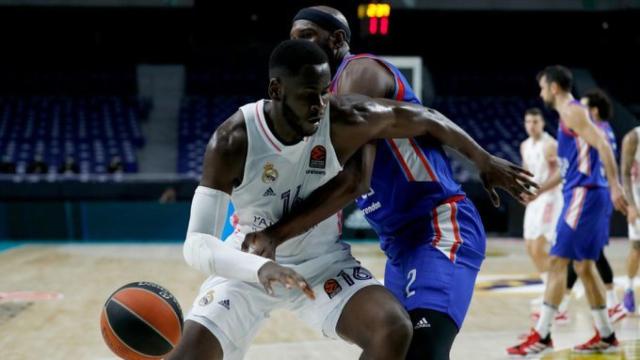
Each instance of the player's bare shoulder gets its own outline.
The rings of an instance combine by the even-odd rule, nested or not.
[[[243,113],[239,110],[231,116],[217,128],[211,137],[207,145],[203,162],[203,172],[201,181],[201,185],[217,188],[226,191],[230,193],[232,188],[241,184],[243,177],[245,163],[248,150],[248,140],[246,124]]]
[[[246,155],[248,141],[246,125],[242,111],[239,110],[232,115],[219,126],[212,135],[207,145],[207,152],[214,151],[223,155],[239,156],[243,154]]]

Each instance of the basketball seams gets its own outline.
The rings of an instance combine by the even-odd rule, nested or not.
[[[167,300],[156,293],[148,289],[140,287],[135,287],[137,288],[130,288],[133,289],[139,290],[147,292],[160,299],[163,303],[167,303],[171,309],[172,310],[171,312],[175,318],[177,323],[179,324],[182,333],[183,325],[183,324],[177,312],[178,311],[182,312],[180,308],[176,309],[173,305],[169,304]],[[113,296],[115,297],[117,294]],[[176,297],[172,295],[174,298]]]
[[[141,317],[134,311],[120,301],[114,297],[110,300],[116,302],[117,304],[121,306],[128,311],[137,318],[143,322],[153,330],[161,337],[175,348],[176,344],[175,344],[171,341],[161,332],[155,327],[143,318]]]
[[[106,322],[112,335],[116,337],[119,341],[119,343],[123,345],[128,349],[136,354],[137,354],[144,358],[149,358],[149,356],[138,351],[134,349],[130,346],[119,336],[110,323],[110,321],[109,317],[107,313],[107,306],[105,305],[103,309],[103,311],[105,314],[104,318],[106,319]],[[107,302],[112,301],[116,301],[120,305],[124,307],[121,303],[112,298]],[[138,315],[134,313],[129,309],[125,307],[126,309],[137,316]]]

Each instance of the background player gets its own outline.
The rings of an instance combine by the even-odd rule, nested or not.
[[[481,176],[493,201],[497,204],[499,200],[492,188],[490,170],[497,158],[491,156],[466,135],[458,141],[449,137],[382,140],[366,149],[362,157],[355,158],[340,175],[306,199],[298,208],[266,231],[248,235],[244,246],[252,245],[258,254],[272,257],[276,247],[289,237],[296,235],[339,210],[359,195],[364,195],[356,201],[380,237],[382,246],[388,258],[384,283],[409,311],[415,330],[407,359],[446,359],[465,316],[470,302],[477,272],[484,257],[485,235],[478,213],[453,177],[442,143],[453,146],[473,161],[481,171]],[[302,9],[296,16],[291,31],[291,37],[311,40],[319,44],[328,54],[336,71],[331,87],[333,92],[340,94],[359,93],[419,103],[408,83],[395,66],[370,54],[354,55],[349,54],[348,26],[342,15],[335,9],[324,7]],[[519,197],[519,191],[510,191],[514,196]],[[375,155],[370,151],[373,146],[377,147]]]
[[[627,283],[623,299],[625,310],[633,314],[636,310],[634,291],[634,279],[638,272],[640,260],[640,220],[638,216],[638,202],[640,198],[640,148],[638,145],[640,137],[640,127],[636,127],[624,136],[622,147],[622,155],[621,166],[623,184],[629,203],[627,215],[628,225],[628,235],[630,242],[630,251],[627,260]]]
[[[556,187],[539,196],[534,200],[528,203],[525,212],[523,234],[527,251],[539,273],[545,285],[547,280],[548,256],[546,248],[548,242],[553,242],[555,238],[555,227],[562,204],[561,188],[559,183]],[[557,141],[544,130],[545,122],[542,112],[537,107],[525,111],[524,123],[526,131],[529,137],[521,143],[520,148],[523,168],[534,174],[534,181],[541,183],[549,179],[552,174],[557,171]],[[561,311],[556,317],[565,317],[565,313]]]
[[[588,110],[571,95],[572,73],[566,68],[558,65],[545,68],[538,76],[541,97],[546,104],[560,113],[560,123],[558,134],[558,151],[561,173],[564,178],[563,190],[564,204],[557,228],[557,239],[550,252],[549,280],[546,289],[540,319],[525,341],[506,350],[511,355],[526,356],[538,354],[553,348],[550,332],[551,324],[566,287],[567,265],[572,258],[576,270],[584,285],[588,301],[591,307],[597,334],[586,343],[575,347],[576,352],[608,352],[617,351],[618,342],[607,313],[604,285],[595,267],[595,263],[608,239],[609,222],[608,217],[609,201],[619,211],[626,212],[627,204],[618,179],[616,162],[609,142],[589,118]],[[547,190],[549,181],[541,186],[541,190]]]

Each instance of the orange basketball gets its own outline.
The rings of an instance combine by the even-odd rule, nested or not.
[[[124,359],[131,360],[161,359],[171,351],[178,343],[182,335],[183,317],[180,306],[176,298],[166,289],[154,283],[148,282],[136,282],[125,285],[113,293],[106,302],[102,310],[100,319],[102,335],[107,345],[115,354]]]

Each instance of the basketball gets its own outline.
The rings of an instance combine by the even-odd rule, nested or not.
[[[160,359],[170,352],[178,343],[182,335],[183,317],[180,306],[176,298],[166,289],[159,285],[149,282],[135,282],[123,286],[113,293],[106,302],[102,310],[100,319],[103,338],[107,345],[115,354],[124,359],[131,360]]]

